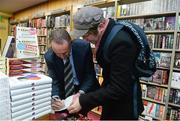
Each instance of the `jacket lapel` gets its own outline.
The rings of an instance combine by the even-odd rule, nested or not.
[[[78,52],[77,54],[76,49],[73,48],[75,48],[72,44],[72,55],[74,66],[74,67],[76,74],[76,75],[79,80],[79,76],[78,73],[79,75],[78,70],[78,54],[77,56]]]

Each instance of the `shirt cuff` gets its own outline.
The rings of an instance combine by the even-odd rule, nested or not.
[[[79,90],[80,95],[81,94],[85,94],[86,93],[82,90]]]

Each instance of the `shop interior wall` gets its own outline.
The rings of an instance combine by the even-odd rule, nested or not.
[[[70,10],[71,6],[73,6],[73,14],[77,9],[77,8],[81,7],[83,4],[84,6],[85,0],[48,0],[48,2],[37,5],[23,10],[16,13],[13,14],[15,15],[13,15],[16,20],[19,20],[23,18],[28,18],[26,17],[30,18],[34,16],[34,14],[37,14],[43,12],[48,13],[50,11],[59,9],[63,9]]]
[[[1,12],[0,13],[0,36],[1,42],[0,49],[0,53],[4,47],[4,45],[7,39],[8,35],[8,27],[9,23],[8,25],[9,21],[8,23],[9,20],[7,16],[2,15],[2,14],[6,14]]]

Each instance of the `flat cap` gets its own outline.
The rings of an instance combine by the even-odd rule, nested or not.
[[[73,18],[74,25],[74,29],[73,34],[75,37],[79,37],[83,36],[86,32],[88,32],[89,29],[95,27],[95,25],[99,24],[104,18],[103,16],[103,12],[100,8],[89,6],[85,7],[84,7],[77,11]]]

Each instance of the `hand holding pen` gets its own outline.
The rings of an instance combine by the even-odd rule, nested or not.
[[[51,105],[53,110],[58,110],[62,109],[65,105],[64,104],[64,100],[62,100],[58,97],[60,96],[54,96],[52,97],[52,101]]]

